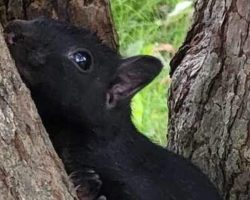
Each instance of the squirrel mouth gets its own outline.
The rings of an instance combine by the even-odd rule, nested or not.
[[[8,33],[4,33],[4,37],[7,44],[8,45],[15,45],[16,43],[24,38],[23,35],[19,34],[16,34],[12,32]]]

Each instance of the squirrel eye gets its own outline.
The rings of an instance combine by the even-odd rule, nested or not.
[[[85,51],[78,51],[70,55],[70,59],[74,62],[79,69],[80,70],[84,72],[86,72],[90,70],[92,65],[92,59],[89,53]]]

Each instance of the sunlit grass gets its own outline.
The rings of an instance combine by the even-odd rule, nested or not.
[[[120,52],[125,56],[130,56],[140,54],[145,54],[154,55],[161,59],[164,64],[164,68],[161,73],[153,82],[134,97],[132,102],[133,116],[133,120],[137,128],[144,134],[150,138],[155,142],[162,145],[166,145],[166,139],[168,118],[167,95],[167,91],[170,83],[169,72],[169,61],[175,50],[182,44],[190,23],[192,8],[190,5],[190,1],[176,0],[111,0],[112,11],[115,24],[119,36],[120,46]]]

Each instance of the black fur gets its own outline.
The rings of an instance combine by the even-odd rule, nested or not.
[[[8,41],[11,52],[15,60],[22,78],[29,88],[45,126],[57,152],[62,159],[68,173],[79,172],[86,168],[95,170],[100,176],[103,183],[100,191],[110,200],[219,200],[220,198],[217,192],[206,176],[189,161],[154,144],[136,130],[131,121],[130,100],[133,95],[147,84],[160,72],[162,65],[158,59],[150,56],[138,56],[126,59],[122,59],[118,54],[102,44],[96,37],[87,30],[77,28],[61,22],[43,18],[39,18],[32,21],[15,21],[9,24],[5,31],[7,35],[11,36]],[[86,71],[82,71],[77,64],[72,61],[69,55],[77,49],[84,50],[90,54],[92,64]],[[84,173],[79,173],[78,181],[85,177]]]

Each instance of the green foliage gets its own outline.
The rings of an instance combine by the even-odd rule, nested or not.
[[[138,129],[155,142],[162,145],[166,144],[167,122],[168,118],[167,97],[167,91],[170,83],[170,79],[168,75],[169,71],[169,63],[170,59],[173,54],[172,49],[176,49],[182,44],[190,23],[190,17],[192,12],[191,1],[175,0],[111,0],[112,11],[115,24],[120,40],[120,50],[123,55],[128,56],[139,54],[143,54],[154,55],[161,59],[164,65],[164,68],[161,73],[153,82],[134,97],[132,104],[133,121]],[[158,46],[163,46],[167,43],[166,51],[159,50]]]

